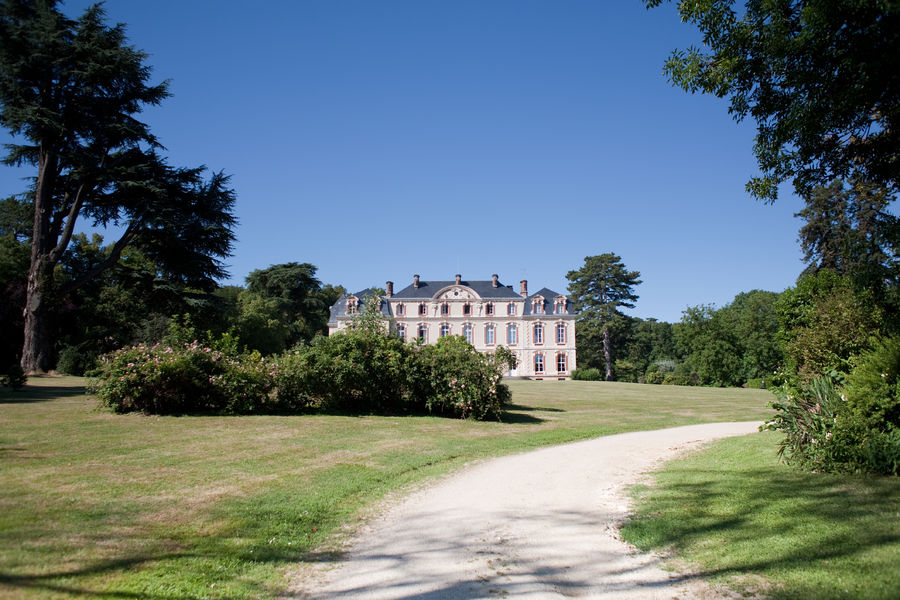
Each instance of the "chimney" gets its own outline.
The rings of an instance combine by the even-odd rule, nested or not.
[[[419,286],[419,275],[417,274],[415,274],[413,284],[415,288],[418,288]]]
[[[492,287],[497,288],[498,286],[498,276],[497,274],[493,274],[492,277]]]
[[[391,298],[393,295],[393,282],[391,281],[387,281],[386,284],[386,297]]]
[[[458,286],[461,282],[461,274],[456,274],[455,278],[455,282]]]
[[[528,296],[527,287],[527,280],[521,280],[520,283],[520,294],[523,298]]]

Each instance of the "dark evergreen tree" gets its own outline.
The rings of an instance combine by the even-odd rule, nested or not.
[[[43,371],[53,367],[54,322],[61,296],[87,283],[118,262],[125,247],[137,247],[156,265],[160,277],[207,291],[226,273],[220,259],[231,252],[234,194],[225,175],[217,173],[206,179],[202,168],[172,168],[156,153],[161,147],[146,125],[136,118],[144,106],[159,104],[168,94],[166,84],[150,85],[146,55],[127,44],[123,25],[107,26],[100,5],[89,7],[78,20],[69,19],[59,9],[57,0],[8,0],[0,3],[0,122],[20,143],[10,145],[6,163],[35,166],[31,247],[24,314],[24,341],[21,363],[26,372]],[[68,251],[77,221],[83,217],[100,226],[119,225],[123,230],[105,260],[59,288],[54,271]]]
[[[618,317],[623,316],[619,309],[623,307],[632,309],[638,297],[632,289],[641,283],[639,271],[627,271],[620,257],[612,253],[606,253],[601,255],[586,257],[584,266],[577,270],[569,271],[566,276],[570,282],[568,289],[576,307],[580,314],[578,318],[580,330],[602,335],[603,345],[603,354],[606,380],[611,380],[613,376],[613,328]]]

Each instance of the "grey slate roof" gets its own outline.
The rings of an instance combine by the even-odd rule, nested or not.
[[[560,294],[545,287],[526,298],[525,304],[523,312],[523,316],[528,316],[533,315],[532,310],[534,297],[539,295],[543,297],[545,301],[544,311],[541,316],[553,314],[555,309],[555,298]],[[565,310],[565,314],[570,315],[575,314],[572,301],[567,298]]]
[[[426,281],[420,280],[418,288],[411,284],[393,295],[392,299],[429,299],[442,289],[446,287],[456,285],[456,280],[438,281]],[[492,280],[480,281],[471,281],[461,280],[460,285],[469,287],[483,298],[510,299],[522,297],[511,287],[498,282],[498,287],[493,287]]]
[[[371,287],[353,294],[346,294],[340,297],[330,308],[329,324],[337,324],[337,317],[343,317],[348,316],[347,311],[347,300],[349,296],[353,296],[358,299],[357,308],[357,314],[361,314],[367,301],[372,297],[374,293]],[[380,310],[381,314],[386,317],[391,317],[390,307],[388,302],[382,300]]]

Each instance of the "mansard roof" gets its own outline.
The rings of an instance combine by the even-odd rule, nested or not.
[[[348,316],[347,309],[347,301],[350,296],[357,298],[357,314],[362,313],[364,305],[374,297],[376,297],[374,290],[371,287],[366,289],[352,294],[345,294],[338,299],[330,308],[329,324],[335,324],[338,317],[343,317]],[[386,302],[382,299],[380,303],[380,311],[383,316],[387,317],[391,317],[390,307],[388,302]]]
[[[523,312],[523,316],[533,315],[532,309],[534,299],[537,295],[543,297],[545,301],[545,312],[539,314],[550,315],[555,312],[555,299],[559,296],[566,296],[565,314],[570,315],[575,315],[573,303],[565,294],[560,294],[545,287],[533,294],[529,295],[526,299]]]
[[[457,285],[469,287],[481,298],[492,299],[521,299],[521,295],[514,291],[511,287],[498,282],[498,286],[494,288],[492,280],[474,281],[461,280],[459,284],[454,280],[440,281],[428,281],[420,280],[417,287],[411,284],[393,295],[390,299],[416,300],[433,298],[440,290]]]

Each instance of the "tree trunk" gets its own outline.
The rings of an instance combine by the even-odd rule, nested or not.
[[[48,269],[44,261],[38,261],[37,265],[33,262],[29,275],[26,296],[26,303],[24,311],[24,342],[21,360],[21,366],[26,373],[43,373],[49,371],[53,365],[53,347],[50,323],[52,316],[50,308],[52,304],[52,279],[53,271],[52,264]]]
[[[613,377],[611,355],[611,344],[608,324],[604,329],[603,334],[603,347],[606,371],[605,376],[605,381],[611,381]]]
[[[53,273],[55,265],[51,255],[57,241],[52,232],[51,219],[54,204],[52,192],[57,162],[54,156],[42,152],[35,189],[35,209],[32,234],[32,247],[24,313],[24,343],[20,365],[26,373],[44,373],[53,367],[53,344],[51,336],[50,321],[52,317],[53,289]]]

